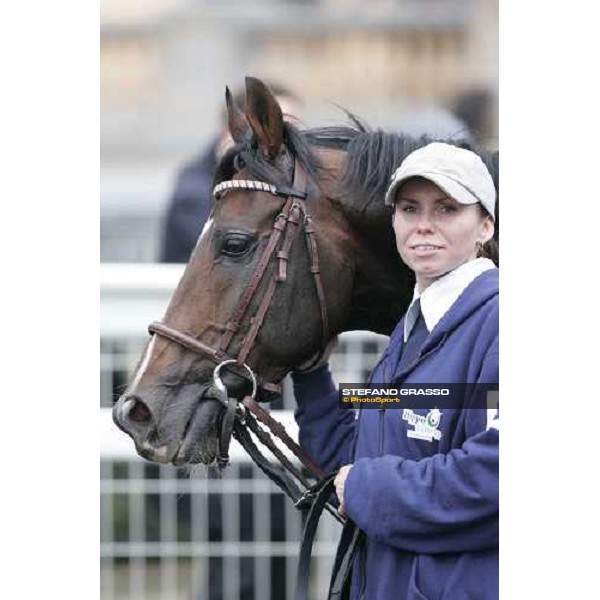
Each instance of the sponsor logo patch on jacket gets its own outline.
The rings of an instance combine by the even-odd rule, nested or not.
[[[427,416],[417,414],[411,409],[404,409],[402,413],[402,419],[406,421],[409,425],[414,426],[414,430],[407,430],[407,437],[431,442],[434,440],[440,440],[443,433],[439,430],[442,414],[439,409],[435,408],[428,411]]]

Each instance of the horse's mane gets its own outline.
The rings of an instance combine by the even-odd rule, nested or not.
[[[317,182],[321,172],[327,168],[319,159],[314,151],[315,147],[343,150],[346,154],[346,164],[335,191],[340,202],[357,215],[383,211],[384,195],[394,171],[408,154],[418,148],[434,141],[441,141],[474,151],[480,156],[488,168],[498,191],[498,153],[491,153],[464,139],[441,139],[428,136],[414,137],[398,133],[371,130],[352,114],[345,111],[352,124],[347,126],[333,126],[305,129],[301,129],[288,122],[284,123],[284,138],[287,149],[302,163],[311,177]],[[218,165],[215,177],[215,184],[232,177],[235,171],[234,158],[244,150],[245,164],[254,178],[273,183],[285,183],[283,171],[256,151],[256,142],[251,134],[245,141],[237,144],[228,151]]]

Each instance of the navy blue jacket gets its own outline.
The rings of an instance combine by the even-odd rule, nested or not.
[[[293,378],[298,407],[296,413],[302,446],[327,472],[353,462],[345,484],[344,499],[348,515],[367,535],[366,547],[358,558],[353,575],[352,599],[363,597],[369,600],[492,600],[498,597],[498,532],[499,504],[498,493],[499,441],[498,420],[492,421],[486,409],[442,409],[434,440],[416,439],[407,435],[415,426],[410,424],[403,409],[361,410],[356,421],[353,412],[338,408],[338,393],[327,367]],[[469,285],[427,337],[418,360],[401,373],[393,372],[403,347],[403,319],[392,333],[389,345],[372,373],[371,381],[379,383],[398,381],[409,383],[498,383],[498,269],[492,269],[481,274]],[[414,413],[427,417],[430,410],[414,409]]]

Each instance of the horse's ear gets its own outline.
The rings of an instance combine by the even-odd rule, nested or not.
[[[283,143],[283,133],[284,123],[281,109],[277,101],[267,86],[261,80],[251,77],[245,77],[246,89],[246,117],[257,139],[260,148],[271,157],[275,157],[279,152]]]
[[[235,103],[228,87],[226,87],[226,101],[228,117],[228,125],[231,136],[236,143],[242,142],[249,127],[248,122],[244,113]]]

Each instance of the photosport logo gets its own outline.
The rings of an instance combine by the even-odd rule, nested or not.
[[[442,433],[439,429],[442,417],[442,413],[438,408],[430,409],[426,416],[417,414],[411,409],[404,409],[402,413],[402,419],[410,425],[415,427],[411,430],[407,430],[407,437],[431,442],[434,440],[438,441],[442,438]]]

